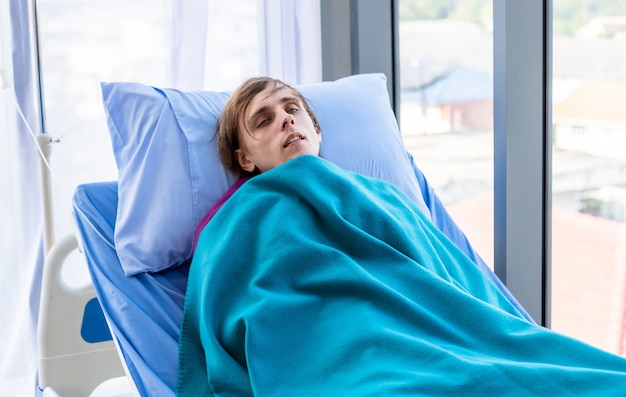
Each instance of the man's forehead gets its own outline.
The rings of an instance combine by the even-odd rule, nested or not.
[[[293,92],[286,87],[282,86],[278,87],[274,86],[269,86],[259,93],[252,98],[250,109],[256,106],[264,106],[264,103],[271,99],[277,99],[281,102],[287,100],[297,99]]]

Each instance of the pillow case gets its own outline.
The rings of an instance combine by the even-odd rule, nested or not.
[[[203,216],[235,182],[234,177],[222,167],[217,148],[215,126],[229,93],[202,91],[187,92],[174,89],[161,89],[131,82],[101,83],[104,106],[118,173],[118,208],[114,236],[117,253],[126,275],[162,270],[185,263],[191,257],[195,229]],[[343,78],[335,81],[296,86],[307,100],[318,118],[322,132],[321,156],[346,169],[389,181],[404,191],[428,214],[412,165],[403,143],[396,120],[390,105],[384,74],[361,74]]]

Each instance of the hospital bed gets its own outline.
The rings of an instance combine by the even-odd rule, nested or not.
[[[136,83],[102,83],[103,100],[119,173],[119,181],[83,184],[76,189],[73,199],[77,236],[70,236],[56,246],[46,264],[40,335],[42,345],[39,389],[48,395],[85,396],[104,380],[125,375],[129,381],[128,395],[157,396],[173,395],[176,386],[178,337],[195,229],[204,214],[213,207],[236,181],[221,166],[212,134],[220,111],[229,94],[213,92],[189,92],[151,87]],[[389,181],[400,187],[447,236],[463,251],[527,318],[531,319],[487,266],[449,215],[414,159],[405,149],[389,102],[384,74],[353,75],[340,80],[298,87],[317,114],[322,130],[322,156],[344,168]],[[68,253],[79,247],[87,264],[94,287],[75,290],[60,281],[59,269]]]

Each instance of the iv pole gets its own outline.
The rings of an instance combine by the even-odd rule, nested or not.
[[[43,79],[41,71],[41,59],[39,41],[39,30],[37,8],[37,0],[32,1],[34,36],[35,66],[37,77],[38,99],[41,131],[37,136],[37,142],[41,155],[39,160],[40,168],[41,188],[43,211],[43,235],[44,253],[47,254],[54,244],[54,228],[53,205],[51,186],[51,178],[50,171],[48,167],[51,153],[51,146],[54,141],[46,132],[45,117],[45,110],[43,92]]]

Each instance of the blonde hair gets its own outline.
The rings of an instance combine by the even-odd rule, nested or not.
[[[318,120],[316,116],[302,95],[299,91],[280,80],[268,77],[254,77],[247,80],[236,89],[226,103],[217,124],[218,151],[224,167],[231,171],[239,177],[256,175],[259,171],[249,172],[241,168],[235,152],[240,146],[239,138],[243,128],[248,134],[243,118],[251,102],[255,96],[263,91],[269,86],[274,85],[274,91],[285,88],[300,100],[311,119],[317,131],[321,131]]]

